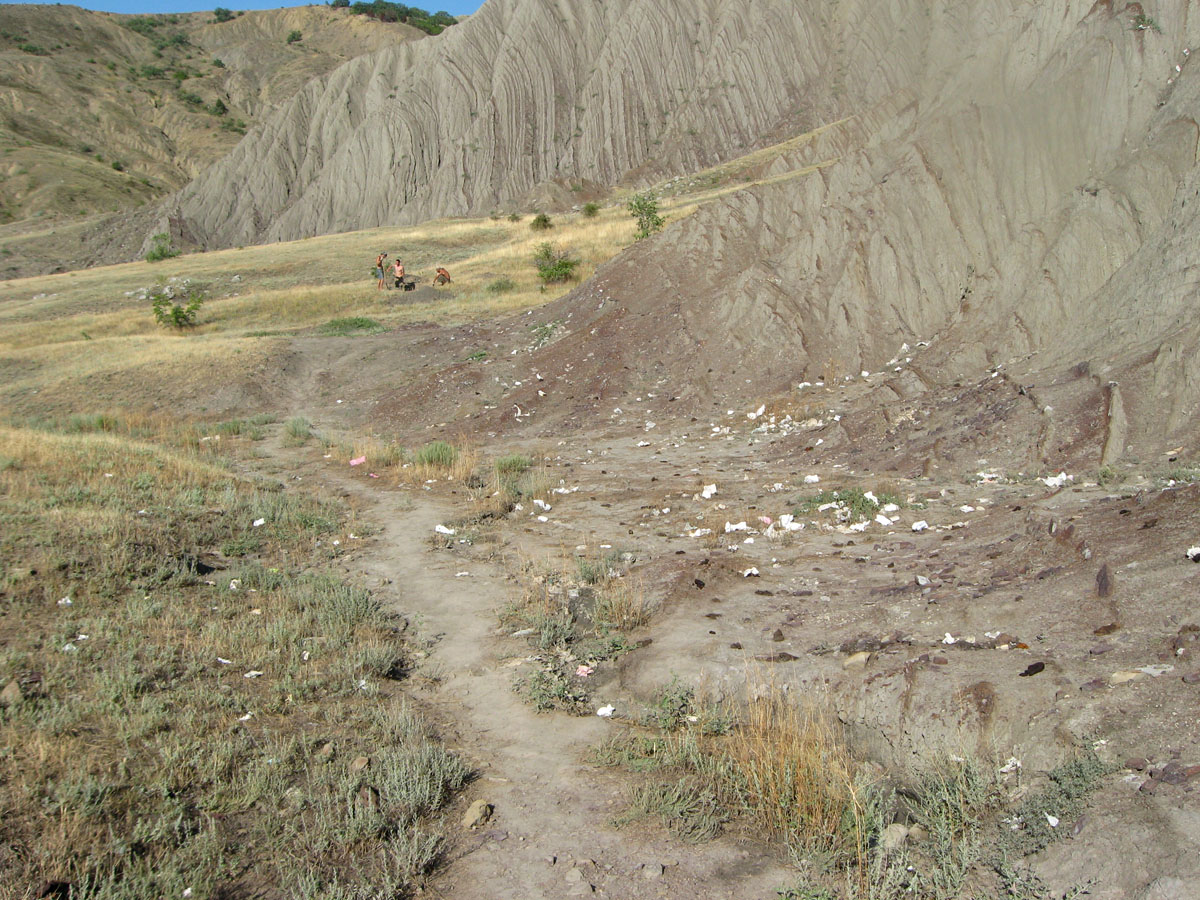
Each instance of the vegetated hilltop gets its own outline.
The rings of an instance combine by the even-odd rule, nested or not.
[[[1161,4],[1150,21],[1135,7],[979,0],[936,11],[916,0],[814,6],[798,12],[789,41],[813,48],[829,99],[814,107],[845,118],[764,163],[759,184],[718,200],[620,257],[545,315],[569,323],[570,333],[542,352],[571,371],[576,408],[541,408],[548,421],[605,409],[626,385],[641,385],[701,410],[724,409],[748,396],[796,395],[797,384],[863,377],[878,386],[877,412],[841,424],[838,433],[917,473],[927,464],[970,467],[1001,447],[1012,466],[1050,467],[1065,459],[1108,464],[1176,448],[1195,439],[1200,389],[1200,334],[1192,272],[1198,231],[1197,107],[1200,89],[1192,64],[1200,24],[1181,0]],[[768,76],[748,54],[744,78],[772,97],[802,63],[791,63]],[[757,28],[763,57],[771,57],[779,28]],[[948,420],[926,429],[925,418],[934,402],[948,410]],[[744,19],[762,21],[771,4],[752,4]],[[685,38],[663,54],[668,61],[690,52]],[[524,409],[538,405],[532,394],[513,398]]]
[[[177,189],[230,150],[258,117],[296,92],[306,82],[354,56],[426,35],[415,28],[318,6],[234,14],[224,9],[219,23],[213,13],[143,16],[112,15],[66,6],[0,5],[0,128],[0,223],[81,215],[125,209]]]

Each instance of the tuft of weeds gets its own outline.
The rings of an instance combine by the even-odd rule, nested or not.
[[[468,448],[458,447],[443,440],[435,440],[414,451],[408,461],[402,464],[401,473],[401,480],[411,483],[417,483],[433,480],[449,480],[465,482],[472,477],[475,467],[475,453]]]
[[[516,284],[513,279],[506,277],[495,279],[486,285],[485,290],[491,295],[496,296],[509,293],[516,289]]]
[[[641,816],[656,815],[677,838],[689,843],[702,843],[715,837],[728,819],[725,806],[710,782],[695,776],[685,776],[673,782],[646,784],[635,789],[632,795],[630,812],[617,823],[627,822]]]
[[[295,416],[287,420],[284,427],[289,443],[300,445],[306,443],[312,435],[312,423],[306,418],[302,416]]]
[[[1113,770],[1089,747],[1078,750],[1074,756],[1048,773],[1049,783],[1041,790],[1026,797],[1017,808],[1007,828],[1000,829],[1000,843],[1006,852],[1015,856],[1026,856],[1039,851],[1062,837],[1067,829],[1051,827],[1049,816],[1060,822],[1071,822],[1083,813],[1091,795],[1099,785],[1101,779]]]

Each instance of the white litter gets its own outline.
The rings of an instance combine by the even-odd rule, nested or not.
[[[887,514],[891,514],[899,511],[900,507],[894,503],[889,503],[882,507],[881,512]]]
[[[244,673],[243,677],[249,679],[260,677],[264,674],[262,671],[256,670],[252,670]]]
[[[695,538],[703,537],[712,534],[712,530],[707,528],[698,528],[688,533],[688,536]]]
[[[957,643],[957,639],[954,638],[950,633],[946,633],[942,641],[943,644],[950,645]]]
[[[975,511],[975,507],[968,505],[959,506],[960,512],[967,513],[971,513]]]
[[[807,484],[815,484],[820,482],[820,476],[816,475],[806,475],[804,481]]]
[[[57,601],[57,606],[71,606],[73,602],[69,595],[68,597],[64,597]]]
[[[1060,472],[1057,476],[1051,476],[1040,479],[1047,487],[1056,488],[1060,488],[1064,486],[1069,482],[1074,482],[1074,475],[1068,475],[1064,472]]]
[[[880,505],[880,501],[877,498],[872,491],[866,491],[863,495],[865,499],[869,500],[876,506]]]
[[[69,642],[62,647],[62,652],[75,652],[79,649],[74,643]]]
[[[265,524],[265,518],[260,518],[253,521],[252,527],[259,527]]]
[[[1189,560],[1200,563],[1200,546],[1193,546],[1186,551],[1186,555]],[[70,602],[68,597],[67,602]]]
[[[598,708],[596,714],[600,717],[612,717],[615,711],[615,707],[611,705],[606,705]]]
[[[914,522],[911,527],[913,532],[920,532],[928,529],[929,527],[928,523],[924,520],[919,520],[921,521]]]
[[[643,440],[638,442],[636,446],[640,448],[650,446],[650,442]]]
[[[552,507],[544,501],[540,499],[536,498],[533,501],[533,505],[538,508],[544,511],[551,511]]]
[[[1154,677],[1158,677],[1173,670],[1175,666],[1163,664],[1153,664],[1138,668],[1138,671]]]
[[[918,585],[922,586],[926,586],[930,585],[931,581],[927,576],[921,575],[917,575],[916,578]]]
[[[217,661],[221,664],[226,665],[232,664],[232,661],[221,657],[217,657]]]
[[[759,571],[756,567],[752,567],[742,572],[743,577],[759,577],[760,575]]]
[[[701,493],[701,497],[706,500],[711,499],[717,492],[717,487],[715,484],[711,484],[704,487]]]
[[[886,516],[881,513],[875,517],[875,522],[880,525],[884,527],[890,527],[892,523],[890,519]]]
[[[445,535],[452,535],[456,534],[456,530],[441,524],[435,526],[434,532]]]
[[[548,517],[542,515],[537,516],[537,522],[544,523],[548,522]]]
[[[734,524],[727,521],[725,524],[724,529],[725,533],[740,532],[747,532],[751,530],[746,522],[744,521]]]
[[[455,578],[467,577],[470,575],[470,571],[462,571],[455,573]]]
[[[241,586],[241,580],[236,578],[229,581],[229,590],[234,591],[239,590]]]
[[[246,714],[238,718],[238,722],[244,722],[248,721],[253,717],[253,713],[246,713]]]
[[[1005,774],[1010,774],[1022,768],[1022,764],[1021,761],[1014,757],[1010,757],[1006,762],[999,770],[1000,773]]]
[[[1050,827],[1055,828],[1059,825],[1060,820],[1056,817],[1048,813],[1044,813],[1046,819]]]

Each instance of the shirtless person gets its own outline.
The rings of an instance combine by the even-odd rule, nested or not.
[[[404,283],[405,269],[398,257],[393,264],[394,286],[397,288],[402,288]]]
[[[435,277],[433,281],[433,285],[447,284],[451,283],[450,273],[443,267],[437,267]]]

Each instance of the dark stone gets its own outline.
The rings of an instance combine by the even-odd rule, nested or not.
[[[1195,672],[1188,673],[1182,676],[1182,681],[1187,684],[1195,684],[1200,683],[1200,670]]]
[[[1100,598],[1107,598],[1111,596],[1112,592],[1112,579],[1106,562],[1101,567],[1097,574],[1096,579],[1097,593]]]
[[[781,629],[778,628],[773,631],[772,637],[772,642],[782,642],[785,638],[784,634]]]
[[[1029,677],[1037,674],[1041,672],[1045,669],[1045,663],[1040,661],[1032,663],[1023,671],[1019,673],[1019,677]]]

